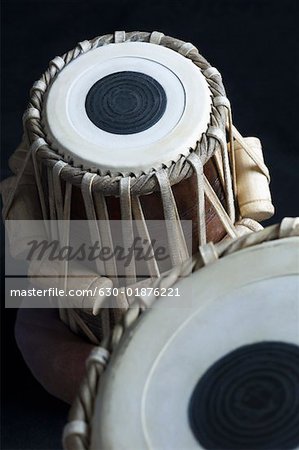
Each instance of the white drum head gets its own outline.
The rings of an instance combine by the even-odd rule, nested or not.
[[[211,93],[205,78],[198,67],[189,60],[178,53],[163,46],[141,42],[126,42],[103,46],[87,52],[70,63],[58,74],[48,92],[43,112],[43,120],[48,140],[53,148],[63,156],[65,160],[85,169],[108,173],[136,174],[170,165],[172,161],[177,161],[181,155],[188,155],[190,148],[194,148],[207,128],[210,119],[211,107]]]
[[[181,293],[181,302],[187,301],[187,307],[173,307],[171,297],[160,298],[153,309],[143,315],[134,330],[128,334],[114,355],[102,380],[96,402],[95,414],[93,419],[91,448],[116,449],[153,449],[157,450],[190,449],[299,449],[299,304],[298,261],[299,239],[295,237],[267,243],[235,253],[177,283]],[[188,300],[191,295],[193,300],[192,308]]]

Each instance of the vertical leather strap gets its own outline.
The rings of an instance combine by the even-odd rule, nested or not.
[[[39,138],[32,144],[29,151],[31,152],[34,170],[35,178],[39,196],[41,207],[43,218],[45,221],[49,218],[48,217],[45,199],[44,191],[42,186],[40,169],[39,165],[37,161],[37,153],[40,147],[46,144],[46,143],[43,139]]]
[[[220,146],[222,155],[223,166],[225,186],[225,190],[227,203],[228,214],[234,224],[235,221],[235,211],[233,190],[231,173],[228,154],[227,147],[226,139],[223,132],[218,128],[213,126],[209,126],[207,134],[217,140]]]
[[[231,219],[224,208],[219,199],[206,177],[204,175],[204,185],[205,193],[208,199],[214,208],[216,213],[224,227],[230,237],[234,238],[237,237],[237,234],[233,223]]]
[[[88,172],[83,177],[81,183],[81,190],[85,206],[87,218],[88,219],[90,235],[93,243],[97,241],[101,247],[102,243],[97,221],[92,192],[92,187],[94,179],[96,175]],[[105,275],[105,270],[103,262],[98,258],[95,259],[97,270],[99,275]]]
[[[170,255],[173,266],[180,264],[189,257],[184,235],[181,224],[175,200],[166,171],[162,169],[156,172],[156,177],[159,184],[161,195],[166,226],[168,237]]]
[[[136,226],[138,230],[140,236],[143,241],[144,253],[148,254],[149,257],[146,262],[149,272],[150,277],[154,279],[160,276],[160,272],[150,240],[150,236],[148,230],[145,218],[143,213],[141,204],[140,200],[138,196],[134,196],[131,200],[132,200],[132,210],[134,218],[136,221]]]
[[[97,217],[99,221],[98,224],[102,243],[103,247],[108,247],[113,254],[113,257],[104,262],[106,275],[107,277],[112,279],[115,286],[118,286],[117,269],[116,262],[113,250],[113,242],[110,225],[109,218],[106,201],[105,197],[102,192],[97,192],[95,195],[95,206]]]
[[[49,211],[50,221],[51,222],[49,222],[51,234],[51,239],[57,240],[59,236],[58,231],[57,225],[58,223],[56,219],[58,218],[56,214],[55,200],[54,193],[53,173],[51,168],[49,166],[47,169],[48,192]]]
[[[201,161],[197,154],[193,152],[190,155],[188,159],[193,168],[196,175],[197,187],[197,195],[198,201],[197,214],[198,228],[199,246],[206,244],[206,230],[205,209],[204,186],[204,179],[203,166]]]
[[[120,194],[121,220],[123,242],[124,246],[125,252],[132,248],[134,243],[134,236],[132,218],[131,196],[130,177],[125,177],[120,179],[120,186],[119,184]],[[126,267],[125,266],[126,284],[127,286],[136,282],[136,269],[135,265],[134,254]]]

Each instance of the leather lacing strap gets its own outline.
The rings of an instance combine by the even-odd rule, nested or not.
[[[160,32],[155,31],[151,33],[150,37],[149,42],[153,44],[160,45],[161,41],[164,36],[164,34]]]
[[[195,51],[198,53],[198,51],[196,47],[192,44],[188,42],[187,42],[183,44],[178,51],[179,51],[180,54],[186,57],[188,56],[190,52]]]
[[[210,202],[215,210],[216,213],[224,227],[226,231],[231,238],[233,238],[237,237],[237,234],[234,225],[231,220],[216,194],[209,182],[207,178],[204,175],[204,190],[207,197]]]
[[[37,187],[38,191],[41,208],[44,221],[48,219],[48,216],[46,206],[45,197],[41,180],[41,175],[40,168],[39,164],[37,160],[37,154],[41,147],[45,146],[46,142],[41,138],[37,139],[39,140],[34,141],[29,150],[29,153],[31,153],[32,158],[35,177]]]
[[[62,220],[63,220],[64,216],[64,201],[62,192],[61,179],[60,175],[63,168],[68,163],[66,163],[62,161],[57,161],[52,170],[53,175],[53,179],[54,197],[56,211],[57,215],[57,219]]]
[[[142,209],[141,203],[139,198],[140,197],[136,196],[132,198],[132,211],[134,218],[136,221],[136,225],[139,234],[143,242],[144,254],[148,254],[148,258],[146,258],[146,261],[150,277],[155,279],[160,276],[159,268],[155,257],[154,250],[152,246],[148,229],[144,215]]]
[[[95,208],[93,196],[93,182],[96,174],[87,173],[83,176],[81,186],[81,190],[83,198],[85,205],[86,213],[89,225],[89,229],[92,242],[98,242],[102,249],[102,240],[98,224]],[[108,333],[110,329],[110,317],[109,308],[103,307],[101,317],[100,315],[101,326],[104,333]],[[105,263],[99,258],[95,259],[98,274],[104,275],[106,270]]]
[[[281,223],[279,230],[279,238],[284,238],[292,236],[298,236],[299,234],[299,217],[295,218],[285,217]]]
[[[232,180],[233,186],[233,191],[236,198],[237,192],[237,187],[236,168],[235,153],[234,146],[233,125],[232,116],[232,112],[230,102],[226,96],[220,95],[219,96],[215,96],[213,99],[213,103],[215,107],[223,106],[227,109],[228,119],[228,130],[229,142],[229,146],[231,161]]]
[[[101,237],[103,248],[113,249],[113,242],[111,230],[109,217],[107,207],[106,199],[102,192],[98,192],[94,194],[95,209],[98,222],[99,230]],[[111,258],[107,258],[104,262],[105,270],[105,274],[108,278],[112,278],[114,281],[114,285],[118,287],[118,278],[116,262],[114,253]]]
[[[91,45],[90,41],[86,40],[79,42],[78,45],[80,48],[82,53],[85,53],[91,49]]]
[[[59,190],[60,180],[58,180],[58,185],[55,186],[56,178],[54,182],[54,172],[48,166],[47,171],[48,190],[49,212],[49,223],[50,239],[55,241],[59,241],[62,247],[65,244],[64,237],[61,233],[61,223],[63,212],[62,214],[63,209],[62,198],[58,200],[61,200],[61,204],[56,202],[56,197]],[[58,305],[60,319],[65,323],[69,325],[73,332],[78,332],[78,328],[74,322],[71,313],[66,309],[62,308],[61,303],[62,299],[60,297],[56,297],[56,301]],[[59,288],[65,288],[65,292],[67,292],[68,268],[68,262],[66,257],[64,260],[65,261],[57,262],[60,266],[61,274],[65,274],[63,278],[58,280]],[[54,195],[56,190],[56,196]]]
[[[227,149],[227,145],[226,140],[224,133],[220,129],[213,126],[209,126],[207,133],[210,136],[214,137],[218,141],[220,146],[223,164],[224,178],[225,183],[224,186],[226,195],[228,214],[233,224],[235,219],[234,197],[233,193],[231,172],[230,167]]]
[[[160,188],[165,221],[169,242],[169,247],[172,264],[174,266],[181,263],[189,257],[188,251],[187,247],[175,200],[166,171],[163,169],[156,172],[156,175]]]
[[[188,158],[188,160],[192,166],[196,175],[197,187],[197,198],[198,202],[197,213],[198,233],[199,239],[199,245],[204,245],[206,242],[206,225],[205,210],[204,187],[204,179],[203,166],[201,161],[199,157],[193,152]]]
[[[103,193],[97,193],[93,196],[93,185],[95,174],[90,173],[86,173],[82,180],[81,189],[86,211],[87,218],[89,221],[90,233],[92,242],[98,241],[101,247],[107,247],[111,250],[113,248],[111,231],[106,202]],[[97,268],[98,272],[114,279],[116,286],[117,284],[117,273],[115,257],[107,259],[103,262],[96,259]]]
[[[93,198],[93,194],[92,187],[94,179],[96,175],[88,172],[83,176],[81,186],[81,191],[85,206],[86,214],[88,220],[91,239],[92,242],[97,242],[102,245],[100,232],[99,231],[94,202]],[[98,273],[98,274],[103,275],[105,274],[105,270],[103,262],[97,257],[95,261]]]
[[[49,179],[52,179],[52,185],[49,191],[53,190],[52,206],[55,210],[55,216],[57,219],[57,230],[54,231],[58,233],[59,241],[62,247],[69,246],[70,232],[70,223],[71,201],[72,185],[68,182],[65,183],[65,192],[63,197],[61,182],[62,183],[60,176],[62,170],[66,163],[62,161],[58,161],[53,168],[52,174],[48,175]],[[75,316],[70,309],[65,309],[60,307],[59,312],[61,320],[70,326],[71,330],[77,333],[79,329]],[[62,285],[64,292],[67,292],[68,288],[68,275],[69,263],[68,258],[65,258],[61,263],[61,273],[63,274]],[[59,303],[60,298],[57,298],[57,302]],[[53,232],[53,226],[52,228],[52,234]]]
[[[63,444],[64,448],[74,449],[79,450],[84,450],[88,448],[87,445],[89,432],[89,428],[87,424],[84,420],[75,420],[70,422],[64,427],[62,441],[63,439]],[[72,441],[75,444],[71,444]]]
[[[47,87],[46,83],[45,82],[41,80],[38,80],[34,82],[32,87],[30,91],[30,94],[31,96],[34,91],[39,91],[43,93],[46,91]],[[40,111],[35,108],[38,114],[35,118],[40,118]]]
[[[126,39],[125,32],[123,31],[116,31],[114,34],[114,42],[117,43],[121,43],[125,42],[125,37]]]
[[[130,182],[130,177],[120,179],[120,202],[122,222],[121,221],[122,229],[122,234],[123,238],[124,250],[129,252],[133,247],[134,239],[134,235],[132,217],[131,197]],[[134,258],[130,258],[129,262],[125,268],[125,282],[127,286],[136,282],[136,271],[135,262]]]
[[[48,191],[49,213],[49,217],[50,221],[49,222],[51,235],[51,239],[55,240],[59,239],[56,218],[57,220],[56,209],[54,191],[53,172],[48,166],[47,171]]]
[[[109,359],[110,355],[109,351],[105,348],[101,347],[95,347],[91,352],[87,359],[86,363],[86,367],[87,369],[92,365],[90,364],[98,363],[104,366],[106,365]]]
[[[203,261],[204,265],[209,265],[213,263],[218,259],[218,255],[215,249],[215,248],[214,244],[210,242],[211,243],[206,244],[201,247],[200,247],[199,251]]]
[[[50,61],[49,65],[50,67],[53,66],[59,71],[62,70],[65,65],[65,63],[64,59],[59,56],[57,56],[53,58],[54,59]]]
[[[36,159],[36,155],[39,149],[45,145],[47,145],[43,138],[39,138],[32,143],[29,148],[23,164],[16,177],[15,183],[11,190],[5,206],[3,210],[3,216],[5,220],[11,207],[17,190],[21,179],[30,160],[32,158],[35,177],[40,203],[43,219],[47,221],[47,212],[44,193],[41,182],[40,171]],[[25,139],[26,137],[26,130],[25,132]],[[28,117],[28,111],[27,114]]]
[[[58,226],[59,238],[61,242],[65,245],[69,245],[70,229],[71,198],[72,194],[72,184],[68,182],[65,185],[65,191],[63,196],[60,173],[62,169],[67,164],[62,161],[58,161],[53,168],[53,185],[56,214],[58,222]]]

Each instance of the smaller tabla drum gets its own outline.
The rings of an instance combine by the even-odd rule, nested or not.
[[[61,57],[53,58],[48,70],[31,90],[30,107],[25,114],[25,126],[36,151],[36,159],[41,165],[40,177],[43,185],[40,202],[43,207],[43,216],[48,219],[64,219],[61,204],[69,202],[70,219],[109,220],[173,220],[172,232],[178,224],[177,232],[182,239],[179,220],[193,220],[193,249],[198,250],[198,189],[194,166],[205,165],[204,173],[213,185],[216,193],[225,208],[228,201],[214,155],[221,142],[227,155],[226,129],[227,111],[229,107],[220,75],[198,52],[193,45],[165,36],[161,33],[117,32],[79,43],[77,47]],[[211,205],[207,202],[206,206],[209,222],[207,240],[219,241],[226,234]],[[68,184],[69,193],[66,201],[55,193],[60,185],[62,193]],[[108,240],[109,230],[99,230],[100,240]],[[233,196],[230,188],[231,215],[233,216]],[[228,185],[231,185],[229,165],[227,160]],[[111,268],[105,267],[105,275],[110,274]],[[180,262],[186,258],[174,257]],[[203,182],[202,167],[199,175]],[[191,151],[196,153],[190,159]]]
[[[150,310],[146,311],[124,335],[102,377],[95,404],[92,426],[90,449],[156,449],[243,449],[299,449],[299,327],[298,262],[299,240],[297,236],[260,243],[270,233],[265,230],[230,244],[230,254],[177,283],[182,305],[173,306],[173,297],[161,297]],[[238,251],[231,251],[242,246],[251,245]]]
[[[255,230],[261,226],[256,222],[269,218],[273,212],[269,187],[269,173],[263,161],[261,144],[257,138],[242,138],[233,125],[230,105],[219,72],[211,66],[192,44],[155,32],[117,32],[81,42],[73,49],[53,59],[39,80],[33,84],[28,105],[23,117],[24,138],[10,159],[10,167],[16,176],[7,179],[1,187],[11,252],[16,257],[22,258],[28,249],[27,243],[37,239],[59,241],[60,247],[73,247],[72,232],[76,219],[81,220],[79,234],[85,246],[97,243],[105,250],[111,250],[109,257],[92,258],[91,269],[86,257],[76,268],[64,260],[64,267],[45,257],[43,263],[31,264],[29,271],[32,282],[41,288],[60,287],[63,272],[63,288],[73,288],[82,293],[91,286],[130,287],[143,278],[157,279],[164,271],[180,264],[198,251],[198,246],[210,241],[218,242],[227,236],[234,238],[241,232]],[[130,303],[123,291],[116,295],[111,308],[106,308],[106,299],[99,295],[83,299],[79,296],[61,298],[60,314],[63,321],[76,333],[87,335],[92,342],[99,343],[103,336],[102,329],[114,325]],[[134,249],[136,239],[150,249],[158,234],[152,231],[156,225],[159,229],[159,246],[164,246],[169,257],[161,261],[154,255],[141,263]],[[132,250],[133,257],[124,265],[116,255],[118,248]],[[20,226],[18,220],[35,221],[35,226]]]

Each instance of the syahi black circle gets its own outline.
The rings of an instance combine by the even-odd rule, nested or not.
[[[123,71],[110,74],[97,81],[91,88],[87,94],[85,106],[88,117],[97,127],[109,133],[127,135],[141,132],[147,130],[159,121],[165,112],[167,101],[166,94],[160,83],[150,76],[143,73],[130,71]]]
[[[213,364],[200,379],[193,392],[189,405],[189,415],[190,425],[195,436],[203,448],[229,450],[233,449],[244,450],[278,450],[294,449],[299,447],[299,347],[293,344],[280,342],[263,342],[240,347],[228,354]]]

